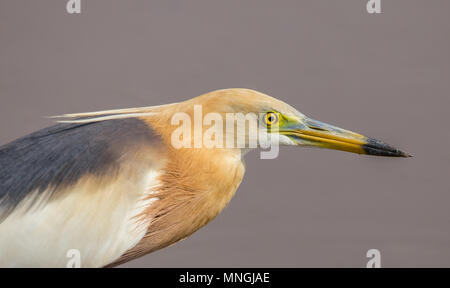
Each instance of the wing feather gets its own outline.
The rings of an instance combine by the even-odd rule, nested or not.
[[[67,251],[74,249],[80,251],[82,267],[97,267],[106,265],[117,259],[126,251],[138,243],[145,233],[151,219],[135,218],[157,199],[150,194],[157,190],[159,183],[158,179],[164,163],[165,153],[161,140],[145,123],[136,118],[130,118],[80,124],[59,124],[24,137],[0,148],[0,212],[2,216],[0,224],[0,250],[2,254],[0,258],[0,266],[5,267],[30,266],[64,267],[68,260]]]

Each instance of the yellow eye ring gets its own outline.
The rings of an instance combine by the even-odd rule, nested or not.
[[[272,112],[268,112],[264,117],[265,124],[268,126],[271,126],[277,123],[278,121],[278,115],[276,113]]]

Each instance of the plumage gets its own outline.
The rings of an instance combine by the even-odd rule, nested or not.
[[[24,199],[28,194],[34,192],[38,195],[46,190],[50,198],[67,186],[76,183],[83,175],[90,174],[100,177],[106,174],[116,174],[124,157],[137,157],[129,152],[136,151],[141,147],[148,147],[161,145],[160,141],[153,131],[142,120],[134,119],[115,120],[82,124],[59,124],[36,132],[12,142],[0,148],[0,199],[2,199],[2,208],[8,212]]]
[[[287,104],[264,94],[246,89],[226,89],[211,92],[183,102],[158,106],[61,115],[57,118],[61,123],[16,140],[0,148],[0,239],[0,267],[42,266],[47,267],[64,267],[67,262],[66,252],[72,249],[80,250],[82,267],[111,267],[172,244],[190,235],[213,219],[229,202],[243,179],[245,168],[243,156],[249,147],[177,148],[171,143],[175,126],[171,125],[172,116],[180,112],[194,118],[193,106],[202,105],[204,113],[216,113],[224,117],[228,113],[277,113],[284,122],[279,131],[269,131],[267,127],[258,124],[257,130],[275,135],[283,145],[315,146],[365,154],[364,145],[370,145],[370,149],[377,149],[377,155],[402,156],[406,154],[381,142],[369,141],[362,135],[311,120]]]
[[[2,218],[0,225],[0,248],[9,251],[0,257],[0,266],[38,266],[43,264],[47,266],[63,266],[67,261],[64,250],[78,249],[84,257],[84,266],[102,266],[114,260],[139,241],[146,229],[146,225],[137,228],[133,217],[141,213],[155,198],[144,199],[156,186],[158,174],[162,163],[154,158],[154,154],[163,155],[161,140],[141,119],[124,119],[84,124],[60,124],[37,132],[8,144],[0,149],[1,208]],[[97,245],[108,251],[101,259],[91,256],[90,249],[97,249],[95,243],[87,235],[95,235],[94,239],[103,239]],[[41,255],[34,260],[30,255],[35,255],[37,250]],[[113,257],[106,261],[108,253],[112,253]],[[13,241],[20,236],[24,241]],[[11,262],[10,252],[15,260]],[[10,171],[17,171],[13,175]]]

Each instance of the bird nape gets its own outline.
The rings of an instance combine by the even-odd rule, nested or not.
[[[406,157],[410,155],[377,140],[308,118],[286,103],[256,91],[245,89],[226,89],[211,92],[183,102],[157,106],[63,115],[57,117],[59,123],[9,143],[0,148],[0,235],[0,267],[65,267],[72,264],[87,267],[111,267],[172,244],[188,236],[209,222],[229,203],[244,175],[243,155],[249,150],[256,148],[269,148],[287,145],[317,147],[378,156]],[[67,258],[69,251],[78,251],[78,262]]]

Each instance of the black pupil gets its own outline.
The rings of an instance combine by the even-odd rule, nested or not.
[[[275,119],[274,118],[271,114],[268,118],[268,121],[271,122]]]

